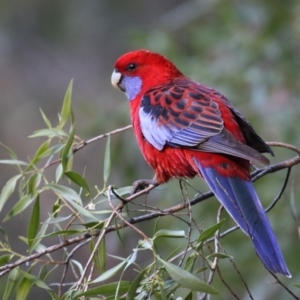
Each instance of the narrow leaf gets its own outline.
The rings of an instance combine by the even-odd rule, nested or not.
[[[3,300],[9,300],[13,298],[11,296],[13,292],[14,291],[16,286],[17,286],[19,277],[18,269],[16,268],[12,270],[11,270],[8,277],[7,282],[5,289],[4,295],[3,296]]]
[[[61,163],[57,166],[55,173],[55,182],[58,183],[61,178],[63,174],[63,167]]]
[[[52,127],[51,123],[47,117],[44,113],[42,109],[40,107],[40,111],[43,119],[48,128],[51,128]]]
[[[43,129],[35,131],[32,135],[29,136],[29,138],[32,138],[45,136],[51,138],[56,137],[60,138],[63,137],[67,137],[68,135],[64,130],[56,128],[53,128],[49,129]]]
[[[43,289],[50,290],[51,290],[44,282],[37,277],[20,269],[18,269],[18,272],[26,278],[33,284]]]
[[[134,279],[129,288],[127,294],[126,300],[130,300],[135,298],[137,289],[139,286],[141,281],[142,281],[147,270],[147,268],[146,268],[140,272],[138,276]]]
[[[42,176],[41,173],[35,173],[31,175],[27,183],[27,190],[28,194],[31,194],[35,192],[39,185],[41,181]]]
[[[123,269],[127,262],[127,260],[125,260],[123,261],[117,265],[108,270],[104,273],[102,274],[90,283],[97,283],[106,280],[110,278],[120,271],[122,269]]]
[[[8,199],[11,195],[14,192],[17,181],[22,177],[22,174],[18,174],[20,175],[16,175],[7,181],[7,182],[3,188],[1,192],[0,199],[0,212],[3,208],[3,207]]]
[[[166,270],[172,279],[177,282],[183,287],[196,291],[212,294],[218,294],[217,290],[214,289],[214,288],[207,284],[203,281],[189,272],[171,263],[165,261],[159,258],[159,259],[166,269]]]
[[[72,156],[72,153],[71,148],[73,143],[75,132],[75,126],[72,125],[70,134],[64,148],[63,149],[61,154],[61,158],[63,169],[64,171],[68,171],[67,167],[70,156]]]
[[[233,259],[233,257],[222,253],[213,253],[211,254],[207,256],[206,255],[206,259],[214,258],[216,257],[220,259],[224,259],[226,258]]]
[[[153,239],[154,240],[160,237],[164,237],[179,238],[185,238],[185,231],[183,230],[173,230],[161,229],[163,230],[159,230],[154,234]]]
[[[46,231],[48,227],[48,224],[46,222],[51,218],[48,218],[43,225],[42,225],[40,230],[36,236],[36,237],[32,243],[31,247],[32,249],[36,249],[37,252],[38,250],[38,249],[40,245],[40,243],[39,245],[41,239],[45,234]]]
[[[0,142],[0,146],[2,146],[9,154],[12,160],[17,160],[17,157],[14,151],[10,148],[4,144]]]
[[[0,164],[4,164],[15,165],[26,165],[27,167],[28,163],[25,162],[20,160],[12,159],[13,160],[6,159],[8,160],[0,160]]]
[[[40,269],[38,277],[40,280],[45,281],[47,277],[48,272],[47,267],[46,265],[42,265]]]
[[[69,202],[78,212],[79,213],[89,218],[96,220],[97,220],[99,219],[94,216],[94,215],[90,213],[90,211],[73,201],[70,200],[66,198],[64,199]]]
[[[105,236],[101,241],[96,253],[95,254],[93,258],[96,268],[99,274],[101,274],[105,272],[106,264],[106,251]],[[91,238],[90,244],[90,248],[91,252],[94,250],[95,244],[94,240],[92,239]]]
[[[42,222],[45,224],[50,224],[59,223],[67,220],[71,218],[73,216],[72,214],[67,216],[62,217],[58,217],[50,220],[48,221]]]
[[[50,184],[45,186],[49,188],[59,196],[69,201],[75,201],[81,204],[82,206],[82,201],[78,193],[74,190],[68,187],[59,185]]]
[[[8,220],[25,210],[34,200],[36,198],[36,194],[31,194],[33,195],[26,195],[19,200],[5,217],[3,220],[3,222],[7,221]]]
[[[85,179],[79,174],[75,172],[71,171],[67,171],[63,173],[72,181],[76,184],[84,189],[88,192],[90,193],[90,190],[88,185]]]
[[[2,266],[6,264],[10,261],[13,256],[14,255],[6,254],[1,256],[0,257],[0,266]]]
[[[198,242],[206,241],[208,239],[212,237],[213,237],[217,230],[219,230],[221,226],[225,220],[226,219],[222,219],[220,222],[208,228],[201,233],[198,239]]]
[[[101,286],[99,286],[95,288],[89,289],[87,291],[83,292],[79,292],[75,295],[74,299],[78,299],[80,297],[84,296],[103,295],[107,295],[107,296],[111,295],[115,295],[115,292],[118,286],[119,286],[119,293],[126,293],[131,284],[131,282],[129,281],[123,281],[119,282],[115,282],[111,283]]]
[[[28,166],[26,170],[25,171],[29,169],[32,164],[33,165],[36,164],[43,156],[44,153],[49,149],[50,141],[48,140],[46,141],[40,145],[35,154],[32,160],[31,159],[31,163],[30,166]]]
[[[62,128],[65,124],[70,116],[71,110],[72,91],[73,87],[73,80],[71,80],[67,89],[63,102],[62,109],[60,115],[61,116],[60,121],[59,128]]]
[[[71,230],[62,230],[54,232],[48,234],[43,236],[42,238],[45,238],[54,236],[58,236],[71,235],[81,233],[85,231],[81,230],[69,229]]]
[[[104,181],[104,186],[106,186],[110,172],[111,165],[110,150],[110,134],[107,138],[106,149],[105,147],[104,164],[104,171],[103,175]]]
[[[18,286],[16,295],[16,299],[21,300],[26,300],[28,294],[31,288],[32,284],[32,282],[28,279],[25,277],[23,277]]]
[[[80,274],[81,275],[83,271],[83,267],[81,263],[75,260],[71,260],[72,263],[76,266],[77,266],[78,269]]]
[[[40,206],[39,195],[37,195],[33,208],[30,220],[28,224],[27,233],[28,245],[29,249],[29,253],[33,250],[31,247],[33,243],[33,241],[37,234],[40,221]]]

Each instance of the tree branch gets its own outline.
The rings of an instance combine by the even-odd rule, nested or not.
[[[113,212],[106,223],[106,226],[100,231],[93,234],[88,233],[69,239],[65,240],[57,245],[51,246],[41,251],[0,267],[0,277],[7,273],[11,270],[21,265],[29,262],[49,253],[55,252],[55,251],[67,246],[76,244],[90,238],[109,233],[129,226],[129,224],[135,224],[160,217],[161,216],[170,215],[186,208],[190,205],[194,205],[200,202],[207,200],[213,196],[213,192],[206,192],[191,199],[189,203],[185,202],[169,207],[169,208],[146,214],[132,218],[128,220],[120,222],[115,225],[109,225],[110,222],[115,214],[115,212]],[[285,169],[289,169],[283,187],[273,203],[266,211],[268,211],[273,208],[281,196],[288,180],[289,170],[296,165],[300,163],[300,149],[299,149],[292,145],[276,142],[268,142],[270,146],[282,147],[293,151],[297,153],[297,156],[278,163],[273,164],[264,168],[256,170],[251,174],[253,182],[264,176]],[[130,128],[130,126],[128,126],[99,136],[79,145],[75,152],[81,149],[88,144],[104,137]],[[128,202],[142,195],[148,193],[156,186],[152,185],[145,189],[126,198],[125,201]],[[236,226],[231,228],[220,234],[220,238],[239,228]]]

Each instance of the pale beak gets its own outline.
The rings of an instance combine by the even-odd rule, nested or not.
[[[115,88],[119,88],[120,90],[125,91],[123,86],[121,84],[122,78],[122,74],[116,69],[115,68],[111,76],[111,83]]]

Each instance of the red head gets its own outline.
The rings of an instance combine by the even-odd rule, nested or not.
[[[145,92],[151,87],[164,83],[174,78],[183,76],[183,74],[168,60],[162,55],[146,50],[137,50],[125,54],[120,57],[115,64],[115,68],[111,78],[112,85],[119,88],[126,93],[128,99],[131,100],[135,99],[140,92]]]

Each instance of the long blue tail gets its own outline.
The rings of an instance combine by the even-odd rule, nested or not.
[[[217,198],[226,209],[227,211],[245,233],[250,236],[254,245],[256,252],[264,264],[267,269],[273,273],[280,273],[289,277],[291,276],[278,245],[273,231],[251,181],[243,180],[237,177],[226,177],[221,175],[213,168],[206,168],[202,166],[200,162],[195,159],[196,164],[207,183]]]

